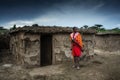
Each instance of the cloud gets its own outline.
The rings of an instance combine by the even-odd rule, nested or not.
[[[52,23],[56,21],[57,19],[50,16],[41,16],[43,17],[39,17],[29,20],[19,20],[11,21],[5,24],[2,24],[7,28],[8,28],[12,27],[15,23],[17,27],[21,27],[25,25],[28,25],[29,26],[33,24],[46,25],[47,25],[47,23]],[[48,25],[49,25],[50,24],[48,24]]]
[[[97,24],[101,24],[107,20],[107,18],[102,16],[97,15],[94,13],[87,12],[85,13],[82,11],[72,12],[72,14],[70,9],[70,11],[68,10],[69,11],[64,11],[64,13],[56,12],[57,11],[52,11],[42,16],[40,16],[30,20],[19,20],[11,21],[5,24],[5,26],[13,26],[15,24],[18,26],[30,25],[35,24],[43,25],[47,25],[54,26],[52,25],[61,26],[76,26],[80,27],[84,25],[94,26],[92,25]]]
[[[104,6],[104,3],[101,3],[95,6],[93,6],[92,10],[97,10]]]
[[[120,28],[120,24],[117,24],[114,26]]]
[[[105,15],[103,14],[102,16],[102,13],[105,13],[99,10],[102,8],[105,8],[102,6],[105,6],[104,0],[93,0],[95,1],[87,0],[70,0],[72,1],[66,0],[61,0],[61,2],[55,1],[57,0],[51,0],[53,1],[49,3],[49,1],[44,2],[45,5],[43,6],[41,2],[41,6],[37,6],[35,7],[33,11],[30,9],[28,9],[32,12],[27,13],[23,13],[27,15],[23,19],[19,19],[13,20],[3,25],[8,26],[13,26],[15,24],[18,26],[30,25],[35,24],[43,25],[47,25],[54,26],[52,25],[63,26],[79,26],[79,27],[84,25],[93,26],[95,24],[99,24],[106,25],[106,26],[110,24],[111,25],[115,24],[113,23],[112,23],[110,19],[111,19],[112,19],[110,14],[110,17],[109,14]],[[34,13],[40,14],[34,17],[33,16],[33,12]],[[30,18],[31,16],[32,18],[31,17],[29,20],[27,16],[28,14]],[[38,10],[38,12],[34,11],[34,10]],[[32,15],[29,14],[32,13]],[[48,5],[50,6],[47,6]],[[45,6],[47,7],[44,7]]]
[[[42,23],[53,22],[57,20],[55,17],[49,16],[42,16],[44,17],[40,17],[33,20],[34,23]]]
[[[3,25],[7,28],[10,28],[11,27],[15,24],[18,26],[30,25],[34,23],[32,21],[22,20],[18,20],[14,21],[11,21]]]

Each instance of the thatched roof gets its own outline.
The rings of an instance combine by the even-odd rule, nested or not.
[[[21,32],[35,33],[71,33],[72,31],[72,27],[65,27],[51,26],[39,26],[35,27],[31,26],[23,26],[25,27],[17,28],[15,30],[11,30],[10,33],[11,34]],[[79,29],[79,32],[85,34],[83,33],[90,34],[95,34],[96,32],[96,30],[90,29]]]

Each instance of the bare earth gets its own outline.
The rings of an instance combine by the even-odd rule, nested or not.
[[[26,69],[22,67],[19,65],[12,64],[11,62],[5,62],[0,64],[0,80],[120,80],[120,53],[119,51],[115,52],[110,52],[99,50],[95,50],[95,53],[98,54],[94,56],[94,58],[87,61],[82,61],[80,62],[81,66],[80,70],[76,70],[76,69],[71,67],[72,65],[72,61],[64,62],[63,64],[57,65],[48,66],[39,68],[34,68]]]

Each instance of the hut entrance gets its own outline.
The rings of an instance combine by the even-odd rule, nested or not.
[[[41,61],[40,59],[41,62],[41,66],[45,66],[53,64],[52,63],[52,35],[41,35],[41,56],[40,54],[41,58],[40,57]]]

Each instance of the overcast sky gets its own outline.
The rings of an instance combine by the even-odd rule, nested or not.
[[[3,27],[9,28],[15,24],[18,26],[29,25],[36,24],[43,25],[47,26],[46,25],[54,26],[52,25],[61,26],[71,26],[71,27],[75,26],[80,27],[84,25],[92,26],[95,24],[101,24],[106,28],[108,29],[118,27],[120,28],[120,0],[0,0],[0,26],[5,26]]]

